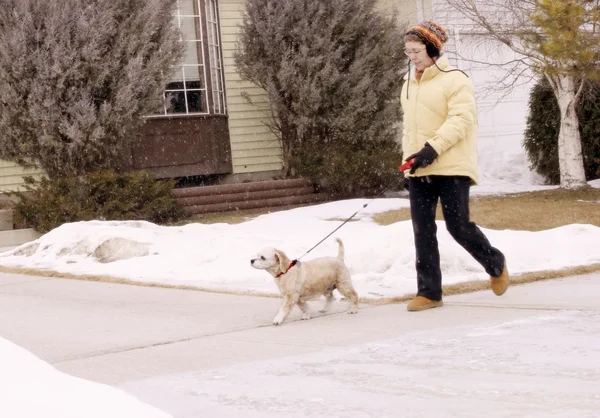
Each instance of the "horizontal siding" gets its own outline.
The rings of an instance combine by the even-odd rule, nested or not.
[[[426,14],[426,9],[431,9],[431,1],[427,5],[427,1],[417,0],[394,0],[395,6],[399,12],[399,17],[398,17],[401,22],[407,23],[411,25],[418,23],[419,19],[419,12],[417,6],[417,2],[422,3],[423,8],[422,13]]]
[[[260,140],[258,141],[248,141],[240,143],[238,147],[236,152],[241,151],[257,149],[273,149],[273,140]]]
[[[237,144],[239,144],[239,149],[250,149],[250,144],[256,144],[260,148],[274,148],[280,152],[281,152],[279,147],[280,141],[271,134],[272,138],[264,139],[267,137],[266,133],[258,134],[248,134],[245,132],[242,134],[245,138]],[[258,145],[262,143],[264,145]],[[264,146],[265,143],[268,146]]]
[[[236,39],[236,35],[232,33],[228,33],[230,34],[224,34],[222,35],[222,39],[223,43],[228,43],[228,49],[224,49],[224,51],[232,51],[231,46],[235,45]],[[227,17],[227,15],[221,15],[221,20],[228,19],[236,19],[236,16],[231,16]]]
[[[263,160],[259,163],[254,163],[246,161],[240,160],[239,165],[243,168],[245,173],[259,172],[268,171],[273,171],[280,170],[282,166],[281,160],[270,163]]]
[[[263,133],[255,135],[244,132],[247,135],[244,135],[244,140],[239,142],[239,149],[250,149],[251,145],[249,144],[256,144],[257,147],[262,148],[266,147],[280,149],[276,147],[280,143],[278,139],[274,137],[265,139],[267,135]]]
[[[245,105],[252,106],[257,105],[263,108],[269,108],[269,101],[265,94],[260,96],[256,95],[252,98],[252,104],[249,103],[246,98],[240,94],[238,95],[232,95],[231,100],[227,102],[230,106],[233,105],[236,109],[241,106]],[[232,89],[231,93],[235,92]],[[242,91],[238,92],[242,94]]]
[[[377,5],[377,9],[387,14],[394,12],[396,12],[398,21],[402,24],[409,24],[411,25],[417,23],[418,19],[417,2],[421,2],[423,0],[378,0]],[[431,7],[431,2],[426,0],[423,3],[424,8]]]
[[[268,117],[268,99],[265,91],[250,83],[242,81],[236,69],[233,57],[236,49],[238,26],[241,22],[244,4],[244,0],[222,0],[219,2],[221,23],[222,46],[231,144],[233,168],[233,173],[245,173],[278,170],[282,168],[282,158],[280,141],[269,130],[263,123]],[[247,94],[258,107],[247,102],[243,94]]]
[[[272,163],[281,162],[281,154],[277,155],[270,155],[255,157],[250,156],[246,157],[240,157],[240,161],[245,165],[251,164],[254,165],[258,165],[264,163]]]
[[[44,171],[39,169],[26,169],[10,161],[0,160],[0,193],[5,193],[24,190],[23,185],[24,183],[23,176],[32,176],[35,178],[39,178],[44,175]]]
[[[243,149],[237,150],[233,152],[233,158],[256,158],[266,156],[272,157],[274,156],[281,160],[281,153],[277,150],[273,148],[269,147],[263,147],[261,148],[258,147],[250,149]]]
[[[230,136],[232,132],[236,135],[253,134],[253,135],[260,134],[269,134],[267,139],[277,140],[264,125],[262,120],[250,119],[237,119],[229,123],[230,132]],[[236,142],[244,142],[246,139],[242,137],[238,137]],[[243,131],[247,128],[249,129],[247,132]],[[257,138],[250,138],[250,140],[254,140]],[[262,127],[260,131],[258,127]]]
[[[29,173],[36,173],[40,170],[34,170],[26,169],[14,163],[7,161],[0,161],[0,176],[18,176],[29,175]]]
[[[266,121],[267,115],[265,111],[259,109],[253,110],[256,108],[251,108],[249,109],[242,109],[238,111],[232,112],[230,114],[230,118],[232,113],[237,120],[245,120],[249,119],[262,123]]]

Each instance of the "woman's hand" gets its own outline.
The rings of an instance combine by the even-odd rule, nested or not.
[[[410,174],[414,174],[418,168],[424,168],[428,166],[437,158],[438,154],[433,147],[432,148],[427,142],[424,147],[418,152],[410,156],[406,159],[407,161],[413,159],[413,162],[410,170]]]

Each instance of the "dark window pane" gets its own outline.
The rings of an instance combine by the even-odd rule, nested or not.
[[[186,113],[185,94],[183,91],[167,91],[165,93],[166,101],[167,113],[170,114]]]
[[[184,84],[183,81],[175,81],[177,82],[172,82],[168,83],[165,89],[166,90],[181,90],[184,88]]]
[[[189,112],[202,112],[203,110],[202,97],[202,91],[187,91],[187,95],[188,105]]]
[[[200,80],[186,80],[185,86],[186,84],[186,89],[200,89],[202,88],[202,84]]]

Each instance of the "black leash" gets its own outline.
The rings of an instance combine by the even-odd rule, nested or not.
[[[303,254],[303,255],[294,260],[294,262],[298,262],[301,258],[305,256],[317,247],[353,218],[362,210],[375,200],[381,196],[392,188],[390,185],[377,195],[370,200],[370,201],[366,203],[334,230],[326,236],[314,246]]]

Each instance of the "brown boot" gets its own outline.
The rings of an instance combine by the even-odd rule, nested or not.
[[[499,296],[504,294],[508,288],[509,282],[509,274],[505,263],[502,273],[499,277],[490,276],[491,287],[495,295]]]
[[[443,306],[442,300],[438,301],[432,300],[422,296],[416,296],[407,306],[407,311],[420,311]]]

